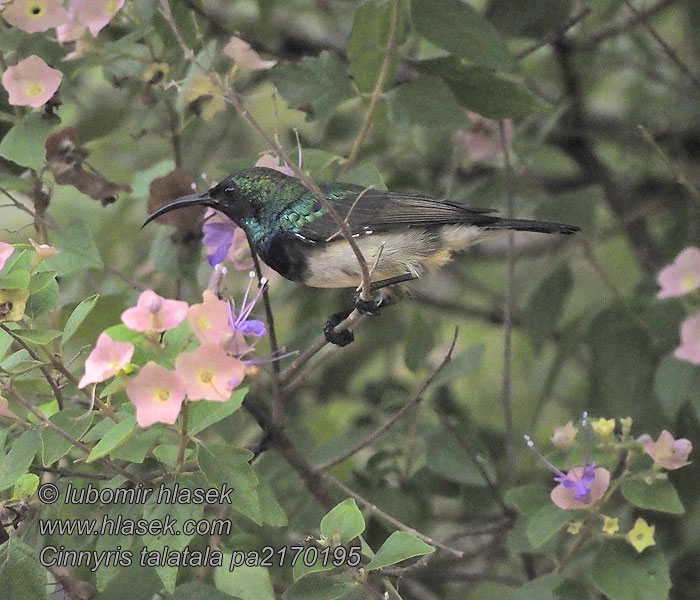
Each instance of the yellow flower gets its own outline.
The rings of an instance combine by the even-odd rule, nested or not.
[[[185,89],[184,96],[185,101],[196,113],[201,115],[204,120],[208,121],[212,119],[214,115],[226,109],[226,105],[220,87],[206,75],[195,75],[189,82]]]
[[[593,429],[595,433],[602,437],[606,437],[610,435],[614,430],[615,426],[615,419],[609,419],[601,418],[591,423]]]
[[[620,421],[623,435],[626,437],[630,435],[633,422],[633,420],[630,416],[626,418],[621,418]]]
[[[604,515],[604,523],[602,528],[605,533],[609,535],[614,535],[619,529],[619,518],[612,518]]]
[[[15,289],[0,290],[0,322],[5,321],[18,321],[22,319],[24,315],[27,300],[29,296],[29,290]]]
[[[583,523],[584,522],[579,520],[577,521],[570,521],[567,527],[567,533],[572,534],[570,535],[575,535],[579,533],[582,527]]]
[[[654,537],[655,527],[654,525],[650,525],[642,518],[638,518],[635,522],[634,527],[628,532],[627,537],[631,545],[640,553],[648,547],[656,544]]]

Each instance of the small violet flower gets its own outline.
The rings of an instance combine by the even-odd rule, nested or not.
[[[122,313],[121,319],[124,324],[132,330],[144,332],[163,332],[176,327],[186,318],[189,308],[188,304],[183,301],[165,299],[151,290],[146,290],[140,295],[136,306],[128,309]]]
[[[48,66],[41,58],[35,55],[31,55],[6,70],[2,77],[2,83],[9,95],[9,104],[36,108],[46,104],[54,95],[59,87],[63,76],[61,72]]]
[[[681,325],[680,332],[681,343],[674,351],[674,356],[680,360],[683,360],[697,365],[700,364],[700,313],[695,315],[684,320]]]
[[[266,333],[266,328],[263,322],[248,318],[258,300],[264,292],[267,282],[266,277],[261,279],[261,284],[256,294],[250,302],[248,302],[251,287],[255,276],[255,272],[250,272],[249,277],[249,281],[238,316],[236,316],[235,309],[235,305],[232,300],[229,306],[229,327],[232,332],[239,331],[245,336],[263,337]]]
[[[674,439],[673,435],[668,430],[663,430],[655,443],[649,436],[640,436],[639,441],[644,444],[644,452],[650,456],[654,461],[655,468],[664,468],[668,470],[675,470],[683,467],[689,464],[688,457],[693,448],[691,441],[685,438]]]
[[[673,263],[667,266],[660,271],[657,276],[657,281],[661,289],[657,295],[658,299],[682,296],[699,288],[700,286],[700,249],[693,247],[689,247],[684,250],[674,259]]]
[[[85,373],[79,383],[79,388],[83,388],[92,383],[99,383],[115,375],[128,366],[133,356],[135,348],[130,342],[116,342],[106,333],[102,333],[98,338],[96,346],[86,360],[85,367]]]
[[[15,249],[13,245],[4,242],[0,242],[0,270],[2,270],[10,256],[13,254]]]
[[[571,420],[565,425],[556,427],[553,435],[550,439],[555,447],[560,448],[566,448],[574,445],[576,436],[579,430],[573,423]]]
[[[126,392],[129,399],[136,407],[136,413],[137,423],[142,427],[147,427],[157,422],[172,424],[176,421],[185,397],[185,383],[183,377],[178,373],[167,369],[153,362],[148,362],[139,372],[137,376],[130,380],[126,387]]]
[[[251,48],[250,44],[243,39],[233,36],[224,48],[224,52],[237,66],[246,71],[256,71],[269,69],[277,64],[277,60],[263,60],[253,48]]]
[[[65,23],[68,18],[68,14],[62,5],[62,0],[14,0],[5,6],[2,11],[2,16],[8,24],[23,31],[31,33],[42,32]]]
[[[208,208],[202,229],[204,235],[203,242],[207,251],[209,265],[214,266],[226,260],[231,261],[235,270],[247,270],[253,267],[253,261],[248,244],[245,232],[222,213]]]
[[[245,364],[237,358],[231,357],[219,345],[208,343],[202,345],[192,352],[179,355],[176,360],[176,371],[182,376],[188,397],[192,400],[209,400],[223,402],[229,400],[232,390],[240,384],[245,376],[246,370]]]
[[[654,537],[655,529],[655,525],[650,525],[642,518],[637,518],[633,527],[627,534],[627,538],[629,542],[635,549],[639,554],[648,547],[656,544]]]

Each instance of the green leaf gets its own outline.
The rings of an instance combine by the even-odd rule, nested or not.
[[[326,539],[333,547],[347,543],[363,533],[365,529],[365,520],[354,499],[348,498],[338,504],[323,517],[320,524],[320,529],[322,537]]]
[[[573,280],[571,272],[567,263],[563,263],[553,272],[542,280],[529,297],[526,308],[523,314],[523,326],[535,349],[539,353],[547,340],[558,324],[573,285]]]
[[[19,373],[32,368],[43,363],[33,359],[29,353],[24,348],[12,354],[3,360],[0,364],[0,368],[10,373]]]
[[[54,424],[77,440],[81,440],[82,436],[87,432],[93,421],[94,413],[80,406],[72,405],[52,415],[49,419]],[[49,466],[57,461],[72,449],[72,444],[50,429],[46,428],[41,432],[42,450],[42,462],[43,466]]]
[[[374,89],[386,52],[390,28],[392,8],[392,2],[379,3],[372,1],[367,1],[356,10],[348,48],[348,58],[355,83],[361,92],[370,92]],[[396,37],[396,46],[400,45],[406,36],[407,24],[406,4],[401,2],[399,7]],[[385,86],[389,88],[395,76],[397,61],[395,56],[391,63]]]
[[[539,485],[531,484],[515,488],[510,489],[505,493],[505,498],[507,502],[515,506],[520,513],[526,516],[532,516],[543,507],[551,502],[549,489]]]
[[[396,87],[385,94],[390,117],[397,126],[405,126],[418,125],[435,129],[452,129],[469,126],[470,122],[463,107],[458,104],[451,90],[443,80],[434,76],[420,75],[409,82]]]
[[[508,600],[559,600],[559,595],[555,594],[555,588],[561,584],[563,579],[563,575],[550,573],[532,580],[515,590]]]
[[[42,346],[48,344],[61,335],[61,331],[49,329],[36,330],[32,329],[16,329],[13,333],[22,340],[30,344],[34,344]]]
[[[660,551],[652,547],[639,554],[625,540],[613,539],[605,542],[594,558],[591,570],[592,579],[599,590],[612,600],[667,600],[671,584],[668,566]]]
[[[522,83],[494,72],[488,68],[465,65],[453,57],[441,57],[417,62],[413,65],[421,72],[442,77],[448,85],[461,105],[486,117],[495,119],[524,117],[533,113],[542,113],[548,110],[549,106],[526,88]]]
[[[565,23],[570,14],[571,8],[571,0],[530,0],[527,5],[527,10],[523,10],[522,4],[517,0],[490,0],[486,16],[491,23],[500,31],[516,37],[527,37],[539,39]]]
[[[8,453],[0,462],[0,491],[7,489],[13,486],[28,470],[40,445],[40,427],[35,426],[21,434],[11,445]]]
[[[29,287],[30,279],[30,273],[25,270],[17,269],[4,276],[0,280],[0,289],[26,289]]]
[[[403,531],[396,531],[390,535],[388,539],[384,542],[370,562],[365,568],[367,571],[376,570],[387,566],[392,565],[407,559],[428,554],[435,551],[435,548],[411,534]]]
[[[527,536],[533,548],[539,548],[552,537],[568,523],[577,518],[577,511],[566,511],[561,509],[555,505],[550,503],[542,507],[531,517],[526,530]]]
[[[337,579],[325,575],[315,574],[310,574],[297,581],[282,594],[282,600],[335,600],[340,597],[349,585]]]
[[[242,600],[275,600],[275,596],[268,570],[263,567],[251,567],[243,565],[233,569],[233,571],[223,568],[216,569],[214,575],[216,587],[221,591]],[[224,554],[224,565],[230,564],[232,554]]]
[[[192,435],[196,435],[205,429],[231,415],[240,407],[248,392],[248,388],[241,388],[236,390],[230,400],[223,402],[213,402],[201,401],[188,404],[188,433]]]
[[[190,582],[179,586],[175,589],[173,600],[233,600],[232,596],[224,593],[210,586],[195,582]]]
[[[93,309],[100,295],[95,294],[82,301],[74,310],[66,322],[61,341],[62,346],[75,334],[81,324]]]
[[[660,511],[675,514],[681,514],[685,512],[684,508],[675,488],[671,482],[666,479],[662,480],[656,480],[650,485],[643,481],[635,479],[628,479],[622,482],[621,491],[625,498],[635,505],[641,508]]]
[[[24,473],[15,483],[13,488],[12,497],[13,499],[28,498],[32,496],[38,488],[40,481],[39,477],[33,473]]]
[[[287,516],[283,508],[276,499],[273,489],[264,481],[260,480],[256,489],[258,493],[259,502],[263,521],[268,524],[275,527],[285,527],[288,523]]]
[[[659,400],[664,412],[669,419],[675,420],[682,407],[687,403],[700,395],[700,368],[690,363],[676,359],[673,355],[668,355],[661,362],[656,371],[654,382],[654,391]]]
[[[57,271],[59,275],[65,275],[91,268],[102,268],[103,264],[91,233],[83,221],[77,220],[71,223],[56,236],[55,245],[60,251],[57,255],[47,260],[46,264]]]
[[[407,366],[410,370],[415,372],[425,365],[429,354],[434,347],[436,342],[435,333],[435,326],[427,321],[421,309],[414,312],[406,334],[406,340],[404,348],[404,360]]]
[[[458,57],[474,64],[501,70],[512,71],[518,69],[518,64],[497,32],[474,8],[460,0],[411,0],[411,11],[412,21],[417,31],[432,43]]]
[[[114,460],[124,460],[133,463],[143,463],[146,457],[154,448],[158,442],[159,438],[164,434],[160,427],[152,427],[144,431],[139,433],[139,435],[132,436],[122,444],[110,452],[110,458]]]
[[[42,291],[54,281],[56,277],[56,271],[43,271],[33,275],[29,284],[29,289],[32,294]]]
[[[35,319],[45,314],[55,307],[58,301],[59,287],[55,278],[57,273],[51,271],[51,277],[49,277],[46,285],[36,292],[32,291],[27,301],[25,311],[25,315],[32,319]],[[30,290],[32,286],[30,282]]]
[[[7,542],[0,547],[0,588],[3,600],[46,600],[47,596],[46,584],[47,586],[46,569],[39,561],[37,552],[18,538],[13,534]]]
[[[330,116],[336,106],[346,100],[355,97],[355,92],[352,87],[343,62],[333,53],[325,50],[317,57],[305,57],[295,64],[286,63],[277,65],[270,72],[270,76],[282,96],[294,107],[299,107],[305,104],[310,104],[317,115],[322,118]]]
[[[135,416],[129,415],[124,415],[122,421],[113,425],[92,449],[86,460],[88,464],[107,455],[118,446],[122,444],[134,434],[136,430],[136,421]]]
[[[175,467],[177,463],[177,457],[179,453],[179,445],[173,444],[160,444],[155,447],[152,452],[155,457],[169,467]],[[185,453],[185,461],[189,458],[193,450],[188,448]]]
[[[441,431],[437,431],[427,438],[426,459],[426,468],[448,480],[477,487],[484,487],[488,484],[464,447],[460,445],[453,435],[447,435]],[[488,474],[494,479],[496,475],[493,467],[486,457],[482,456],[482,464]]]
[[[0,156],[24,167],[40,170],[44,164],[45,156],[45,141],[50,133],[61,121],[56,117],[47,117],[44,113],[34,112],[29,114],[10,129],[0,142]]]
[[[479,369],[483,361],[484,351],[484,344],[480,343],[469,347],[468,349],[458,356],[453,358],[440,372],[435,378],[432,383],[433,388],[437,388],[456,379],[465,377],[465,376],[475,372]]]

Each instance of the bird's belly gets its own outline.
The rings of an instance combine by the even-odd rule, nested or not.
[[[417,229],[407,229],[398,231],[366,235],[355,238],[358,245],[370,269],[376,264],[372,276],[372,281],[379,281],[409,273],[417,277],[427,271],[440,267],[448,261],[451,253],[444,243],[439,230]],[[308,254],[304,284],[315,287],[357,287],[361,282],[361,272],[358,261],[348,243],[343,238],[316,248]]]

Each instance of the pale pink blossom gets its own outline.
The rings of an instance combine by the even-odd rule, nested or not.
[[[589,491],[588,495],[579,499],[575,498],[578,491],[576,487],[567,487],[564,483],[560,483],[551,491],[550,496],[553,503],[563,510],[569,510],[584,509],[588,508],[597,502],[603,497],[609,486],[611,474],[607,469],[601,467],[593,468],[593,473],[592,481],[586,486]],[[585,466],[578,466],[572,468],[566,475],[567,479],[574,482],[581,482],[587,474]]]
[[[116,342],[106,333],[102,333],[98,338],[96,346],[85,361],[85,373],[79,383],[79,388],[83,388],[92,383],[99,383],[117,374],[129,365],[134,353],[134,345],[128,342]]]
[[[190,306],[187,316],[192,331],[202,344],[212,344],[233,350],[239,355],[252,349],[246,342],[243,334],[240,330],[231,328],[230,321],[230,308],[229,303],[218,298],[214,292],[208,289],[203,291],[203,303]]]
[[[575,443],[575,439],[579,429],[573,425],[573,421],[570,420],[566,425],[556,427],[553,436],[550,438],[554,446],[561,448],[572,447]]]
[[[177,372],[169,370],[153,362],[148,362],[139,372],[137,376],[130,380],[126,387],[126,392],[129,399],[136,407],[136,413],[137,423],[142,427],[147,427],[157,422],[173,424],[179,415],[186,391],[183,378]]]
[[[128,309],[122,313],[121,319],[124,324],[132,330],[144,332],[163,332],[176,327],[186,318],[189,308],[188,304],[183,301],[165,299],[151,290],[146,290],[140,295],[136,306]]]
[[[6,70],[2,77],[2,82],[9,95],[9,103],[13,105],[28,106],[35,108],[43,105],[51,99],[59,88],[63,76],[61,72],[48,66],[41,58],[35,55],[31,55]]]
[[[692,444],[687,438],[674,439],[673,435],[667,430],[663,430],[655,443],[650,439],[644,439],[644,452],[654,460],[655,466],[664,468],[668,470],[676,470],[691,463],[687,460],[692,448]]]
[[[57,248],[47,244],[40,244],[35,241],[30,237],[29,240],[35,251],[35,255],[33,260],[33,264],[36,265],[42,261],[46,259],[50,258],[56,255],[60,252]]]
[[[674,356],[680,360],[688,361],[694,364],[700,364],[700,313],[695,315],[684,320],[681,325],[680,332],[681,344],[674,350]]]
[[[254,166],[259,167],[265,167],[273,169],[285,174],[289,176],[295,176],[292,170],[287,164],[280,164],[280,162],[274,155],[267,153],[261,156],[255,164]]]
[[[469,129],[460,129],[455,135],[453,139],[455,143],[461,145],[465,150],[468,157],[475,161],[482,161],[489,160],[498,156],[503,152],[503,146],[500,131],[499,121],[490,119],[473,112],[467,112],[468,116],[474,126]],[[511,119],[504,119],[504,126],[505,141],[508,147],[512,144],[513,126]]]
[[[68,14],[62,5],[62,0],[14,0],[8,4],[6,2],[1,14],[7,23],[23,31],[32,33],[45,31],[51,28],[60,26],[68,20]]]
[[[240,360],[230,356],[218,344],[208,343],[202,345],[193,352],[181,354],[176,358],[176,371],[183,377],[188,397],[192,400],[201,400],[226,401],[230,398],[232,390],[240,384],[245,376],[246,368],[244,363]]]
[[[125,0],[72,0],[70,9],[71,13],[75,13],[79,22],[88,28],[93,37],[97,36],[100,30],[104,28],[113,18],[120,9],[124,6]]]
[[[657,281],[660,287],[657,298],[665,298],[682,296],[699,288],[700,286],[700,249],[693,247],[688,247],[680,253],[671,264],[663,268],[657,275]]]
[[[274,66],[278,62],[275,60],[263,60],[255,50],[251,47],[249,43],[239,37],[233,36],[225,47],[223,52],[229,57],[242,69],[248,71],[266,70]]]
[[[6,262],[13,253],[15,249],[13,245],[4,242],[0,242],[0,271],[5,267]]]

